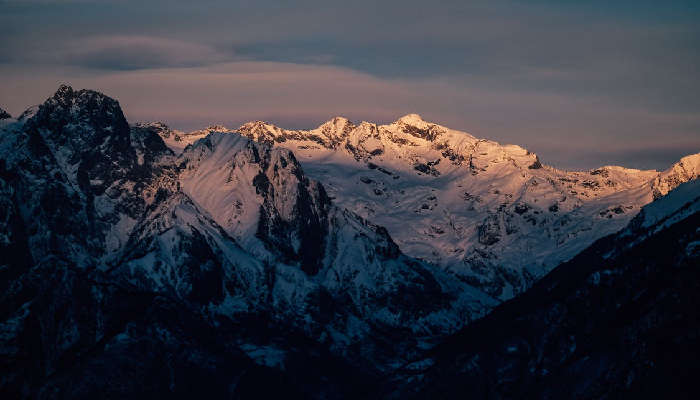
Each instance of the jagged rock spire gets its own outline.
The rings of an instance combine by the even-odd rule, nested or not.
[[[82,90],[76,91],[70,86],[62,84],[55,93],[41,105],[35,115],[28,121],[30,130],[34,129],[49,132],[52,140],[60,143],[80,141],[90,147],[102,145],[109,136],[113,144],[121,144],[128,147],[129,139],[129,126],[117,101],[99,92],[90,90]]]

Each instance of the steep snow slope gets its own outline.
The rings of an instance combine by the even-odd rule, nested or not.
[[[282,267],[277,270],[277,285],[272,289],[274,300],[304,319],[310,293],[323,288],[338,302],[359,312],[352,326],[336,325],[333,339],[349,343],[371,331],[373,325],[409,330],[418,337],[443,331],[450,331],[484,312],[495,304],[494,300],[477,290],[454,279],[434,268],[403,256],[385,230],[348,211],[332,205],[323,188],[318,182],[307,179],[292,152],[284,149],[274,149],[235,134],[213,133],[185,149],[179,161],[183,167],[180,178],[183,191],[249,253],[267,265],[286,264],[297,268]]]
[[[337,117],[310,131],[285,130],[261,121],[249,122],[236,131],[254,140],[292,150],[309,176],[322,182],[336,204],[385,227],[406,254],[437,264],[460,279],[500,299],[507,299],[524,290],[553,267],[575,255],[597,239],[620,229],[646,204],[683,182],[696,178],[700,167],[700,154],[689,156],[665,172],[645,171],[609,166],[589,171],[564,171],[543,165],[535,155],[518,146],[500,144],[424,121],[418,115],[410,114],[387,126],[364,122],[356,125],[344,118]],[[207,128],[204,132],[235,132],[220,126]],[[204,133],[200,131],[193,134],[189,140],[194,140]]]

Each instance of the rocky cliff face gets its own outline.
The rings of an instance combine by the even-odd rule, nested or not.
[[[262,244],[257,254],[262,257],[271,252],[271,262],[278,260],[288,263],[298,263],[300,268],[311,275],[316,274],[322,266],[326,238],[328,234],[328,217],[330,201],[321,185],[305,177],[300,166],[291,152],[260,146],[238,135],[214,133],[184,151],[182,164],[185,169],[182,175],[183,189],[196,201],[208,210],[215,220],[230,234],[250,250]]]
[[[374,347],[374,331],[380,328],[384,331],[409,331],[418,341],[425,340],[435,333],[449,331],[482,313],[484,308],[496,303],[477,290],[451,278],[434,267],[403,255],[384,228],[377,226],[349,211],[334,206],[320,183],[307,178],[293,153],[284,149],[276,149],[231,133],[214,132],[186,148],[178,160],[182,169],[180,176],[182,190],[199,206],[235,241],[267,268],[255,284],[247,283],[251,290],[266,286],[270,301],[276,304],[274,312],[281,318],[298,318],[303,321],[311,315],[333,326],[333,332],[325,331],[313,322],[308,326],[323,341],[344,353],[348,344],[361,341],[367,353],[384,350]]]

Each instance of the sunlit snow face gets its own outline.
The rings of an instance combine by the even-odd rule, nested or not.
[[[18,116],[28,105],[41,103],[59,82],[101,90],[118,97],[131,121],[164,120],[174,127],[189,131],[218,121],[233,127],[257,118],[293,128],[311,128],[337,114],[356,120],[389,122],[409,112],[501,142],[520,144],[537,152],[548,163],[570,168],[586,168],[615,163],[644,168],[664,168],[692,149],[700,148],[698,56],[698,6],[682,0],[657,4],[634,2],[527,2],[480,2],[442,1],[437,4],[416,1],[348,2],[209,1],[205,6],[189,2],[88,0],[62,1],[38,0],[0,0],[0,75],[6,85],[0,93],[0,106]]]

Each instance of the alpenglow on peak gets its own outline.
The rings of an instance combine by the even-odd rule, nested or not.
[[[428,123],[418,114],[414,113],[404,115],[396,122],[402,122],[406,124],[413,125],[424,124]]]

